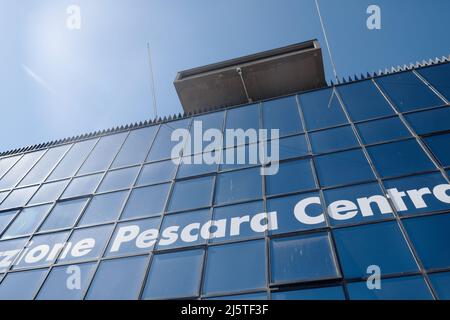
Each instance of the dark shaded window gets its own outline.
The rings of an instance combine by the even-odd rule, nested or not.
[[[139,171],[140,167],[133,167],[129,168],[111,171],[107,172],[97,191],[98,192],[104,192],[130,188],[133,184]]]
[[[450,166],[450,148],[449,150],[450,142],[450,134],[443,134],[445,135],[440,135],[424,138],[426,143],[431,150],[434,155],[439,161],[441,165],[445,167]]]
[[[415,75],[411,72],[404,72],[382,77],[380,77],[375,80],[387,94],[393,102],[396,107],[402,112],[410,111],[429,108],[436,106],[443,105],[443,101]]]
[[[410,250],[396,222],[387,222],[383,223],[373,224],[334,230],[335,240],[340,259],[345,277],[350,278],[355,278],[367,276],[367,268],[372,265],[376,265],[380,267],[383,275],[393,274],[397,273],[417,271],[418,269]]]
[[[243,294],[233,295],[229,295],[217,297],[201,299],[204,300],[267,300],[267,293],[265,292],[259,292],[257,293]]]
[[[450,300],[450,272],[446,272],[444,273],[440,273],[430,274],[429,277],[437,295],[439,299],[444,300]]]
[[[11,273],[7,274],[3,280],[0,285],[0,300],[32,300],[36,292],[41,284],[44,280],[48,269],[39,269],[37,270],[32,270],[20,272]]]
[[[117,219],[123,207],[124,202],[128,194],[129,193],[125,191],[110,193],[94,196],[89,204],[82,217],[78,225],[81,226],[96,224],[113,221]]]
[[[411,137],[411,134],[400,119],[397,116],[392,118],[384,119],[361,123],[356,125],[361,137],[363,143],[367,144],[371,144],[383,142],[387,142],[398,139]]]
[[[226,122],[225,129],[241,129],[245,131],[249,129],[259,130],[260,126],[259,122],[260,120],[260,106],[261,105],[257,104],[250,105],[233,109],[227,110],[226,118]],[[225,141],[224,145],[228,146],[237,145],[232,143],[233,141]]]
[[[450,80],[448,76],[450,73],[450,64],[442,64],[435,66],[424,68],[418,69],[417,72],[423,76],[428,82],[449,100],[450,100]]]
[[[354,147],[359,146],[359,144],[350,126],[344,126],[346,127],[341,127],[322,131],[312,132],[310,135],[313,153],[324,153],[346,149]]]
[[[450,106],[442,108],[409,114],[405,116],[408,121],[417,134],[421,135],[424,134],[442,131],[449,130],[450,128]]]
[[[52,205],[42,205],[44,206],[39,206],[27,208],[23,209],[10,225],[1,238],[4,239],[26,235],[32,234],[40,224],[50,209]]]
[[[289,291],[275,292],[270,295],[273,300],[345,300],[345,297],[343,289],[340,285],[335,287],[325,287],[308,289]]]
[[[168,160],[166,161],[156,162],[144,165],[136,184],[139,185],[147,185],[159,183],[169,181],[173,179],[176,171],[176,166],[172,160]]]
[[[61,202],[57,203],[48,216],[43,224],[40,228],[40,231],[46,231],[65,228],[70,228],[74,226],[76,221],[86,204],[89,199],[81,199]]]
[[[134,189],[131,194],[122,215],[122,219],[140,217],[148,217],[160,215],[162,211],[163,212],[167,197],[170,188],[170,184],[162,184],[158,185]]]
[[[299,160],[280,163],[278,174],[266,176],[266,186],[267,194],[271,195],[278,194],[315,189],[316,185],[312,171],[311,160],[307,159],[308,160]]]
[[[206,177],[198,178],[189,180],[177,181],[174,186],[168,210],[171,211],[177,211],[186,210],[204,207],[211,205],[214,177],[212,176],[208,176]]]
[[[297,103],[295,96],[292,96],[284,98],[263,102],[263,118],[264,128],[269,130],[272,129],[279,129],[279,137],[283,136],[298,133],[303,131]]]
[[[79,196],[86,195],[94,193],[94,192],[101,180],[103,175],[101,174],[96,174],[92,175],[74,178],[70,183],[66,190],[65,190],[61,198],[69,198]]]
[[[299,157],[304,156],[310,154],[306,140],[305,135],[297,135],[295,136],[287,137],[279,139],[279,159],[282,160],[290,158]],[[267,145],[268,151],[267,155],[272,155],[271,147],[271,143],[269,141]]]
[[[354,121],[359,121],[377,118],[394,114],[394,112],[386,100],[371,80],[365,81],[357,82],[342,86],[337,87],[344,104],[350,117]]]
[[[217,178],[216,187],[215,203],[220,204],[260,198],[262,195],[262,181],[259,167],[253,168],[219,174]]]

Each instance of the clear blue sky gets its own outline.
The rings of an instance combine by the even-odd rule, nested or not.
[[[1,151],[152,118],[150,87],[146,43],[151,42],[159,115],[169,115],[183,111],[172,83],[177,71],[316,38],[325,46],[313,0],[126,0],[41,0],[37,1],[15,0],[0,0],[0,101],[1,105],[0,128],[0,147]],[[319,0],[339,75],[344,76],[450,54],[450,0]],[[366,28],[366,9],[371,4],[378,4],[382,10],[382,30],[371,31]],[[73,3],[81,7],[81,30],[66,29],[67,7]],[[327,79],[333,78],[328,58],[324,56]]]

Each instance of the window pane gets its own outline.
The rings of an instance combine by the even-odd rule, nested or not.
[[[424,78],[442,94],[450,101],[450,81],[448,76],[450,73],[450,64],[446,64],[442,64],[435,66],[424,68],[418,69],[417,72],[421,74]]]
[[[258,151],[259,145],[256,143],[251,143],[253,144],[241,145],[234,147],[224,149],[222,154],[223,158],[221,162],[220,169],[221,171],[238,169],[258,165],[259,149]]]
[[[279,159],[282,160],[290,158],[299,157],[304,156],[310,153],[308,149],[308,146],[304,135],[297,135],[295,136],[283,138],[279,140]],[[268,154],[270,155],[272,154],[271,149],[271,145],[272,144],[268,143]]]
[[[66,178],[73,176],[82,164],[95,144],[96,139],[90,139],[92,140],[82,141],[75,144],[73,146],[67,153],[62,160],[57,166],[48,179],[49,180],[55,180],[59,179]]]
[[[312,171],[311,160],[300,160],[280,163],[278,174],[266,176],[267,187],[267,194],[271,195],[285,193],[315,189],[316,185]]]
[[[32,167],[36,162],[39,158],[46,151],[40,151],[36,152],[30,153],[24,155],[4,176],[0,179],[0,189],[9,189],[15,186]]]
[[[201,178],[193,179],[181,181],[177,181],[173,189],[172,195],[169,206],[169,211],[176,211],[192,209],[204,207],[211,205],[212,192],[214,177],[212,176],[208,176]]]
[[[382,281],[382,285],[380,290],[369,290],[365,281],[363,282],[349,283],[347,286],[350,299],[355,300],[432,300],[431,294],[424,280],[421,276],[414,276],[412,277],[408,277],[384,279]]]
[[[148,256],[139,256],[127,258],[102,261],[96,273],[90,288],[86,296],[86,300],[134,300],[139,298],[139,296],[142,280],[147,266]]]
[[[224,237],[211,237],[211,242],[218,242],[230,240],[236,240],[253,237],[264,236],[264,231],[260,232],[260,230],[254,230],[251,226],[250,221],[257,214],[265,212],[262,201],[254,202],[214,208],[213,217],[214,222],[224,219],[230,222],[222,229],[226,229]],[[235,217],[242,217],[244,216],[248,216],[248,221],[241,223],[235,231],[237,235],[232,235],[231,228],[231,219]],[[212,234],[219,229],[219,222],[213,224],[218,229],[212,228],[211,229]]]
[[[206,294],[235,292],[253,289],[264,288],[266,284],[265,240],[252,241],[233,244],[214,246],[208,248],[205,276],[203,286],[203,292]]]
[[[47,273],[47,269],[40,269],[38,270],[34,270],[19,272],[11,273],[7,274],[3,280],[0,285],[0,300],[32,300],[41,283],[42,283]]]
[[[7,172],[11,169],[14,164],[21,158],[21,154],[17,156],[9,157],[0,159],[0,178]]]
[[[171,141],[171,135],[174,130],[182,128],[187,129],[191,120],[192,119],[185,119],[177,121],[165,123],[160,125],[160,128],[155,139],[153,143],[149,154],[146,161],[156,161],[160,160],[171,159],[172,148],[180,142],[178,141]]]
[[[262,180],[259,167],[254,168],[236,171],[219,174],[217,178],[216,187],[216,194],[215,203],[220,204],[260,198],[262,195]]]
[[[225,129],[241,129],[245,131],[251,129],[258,130],[260,127],[259,123],[260,113],[260,106],[261,105],[257,104],[250,105],[233,109],[227,110],[226,120],[226,124]],[[231,146],[233,142],[231,141],[226,141],[226,146]]]
[[[20,236],[32,234],[36,229],[44,218],[52,205],[44,205],[40,206],[23,209],[6,231],[1,238],[4,239]]]
[[[177,174],[177,178],[182,178],[200,175],[217,172],[218,167],[218,163],[206,164],[203,159],[203,154],[192,155],[194,156],[183,157],[179,167]],[[201,163],[194,163],[199,162]]]
[[[69,198],[79,196],[86,195],[94,193],[94,192],[101,180],[103,175],[101,174],[92,175],[74,178],[64,192],[62,198]]]
[[[44,180],[55,166],[67,150],[69,149],[70,145],[59,146],[61,147],[50,148],[38,162],[29,172],[21,182],[20,184],[21,186],[34,184],[43,182]]]
[[[145,165],[142,170],[138,179],[137,185],[147,185],[165,182],[172,180],[174,177],[176,169],[176,166],[172,160],[157,162]]]
[[[198,131],[201,127],[204,132],[209,129],[216,129],[222,132],[224,121],[224,116],[225,112],[216,112],[203,115],[199,116],[193,118],[193,122],[190,128],[190,133],[192,138],[196,134],[195,129],[196,127]],[[203,152],[202,151],[195,149],[195,145],[191,145],[191,150],[186,149],[184,155],[188,155],[195,154]],[[210,141],[204,141],[201,138],[201,144],[199,143],[200,141],[195,141],[198,143],[202,150],[212,142]]]
[[[113,229],[113,225],[106,225],[102,226],[79,229],[75,230],[70,237],[66,245],[58,259],[58,263],[65,263],[83,260],[98,259],[101,255],[110,236]],[[79,249],[80,245],[83,249]]]
[[[41,227],[39,231],[45,231],[66,228],[70,228],[74,226],[76,221],[86,204],[89,199],[79,199],[75,200],[62,202],[57,203],[50,213]]]
[[[127,131],[119,134],[110,135],[102,137],[80,169],[78,174],[84,174],[96,172],[106,170],[110,164],[114,157],[118,151],[127,135]]]
[[[362,123],[356,125],[361,137],[363,143],[368,144],[372,144],[382,142],[387,142],[393,140],[410,137],[411,135],[409,131],[398,117],[391,118],[373,121]]]
[[[444,300],[450,300],[450,272],[445,272],[447,273],[442,273],[430,274],[429,276],[432,284],[436,292],[439,299]]]
[[[164,249],[196,245],[206,243],[206,239],[203,238],[200,234],[200,226],[203,226],[211,217],[210,209],[197,211],[189,212],[175,214],[165,215],[161,229],[161,230],[165,230],[169,227],[178,227],[178,232],[180,233],[180,237],[178,237],[174,240],[166,241],[162,244],[158,244],[158,249]],[[195,228],[187,235],[185,233],[185,229],[188,225],[192,226],[192,224],[195,224]],[[163,234],[162,238],[168,240]]]
[[[327,287],[307,289],[299,290],[278,292],[274,292],[271,296],[273,300],[345,300],[345,297],[343,289],[340,285],[335,287]]]
[[[122,169],[119,170],[109,171],[105,176],[97,192],[103,192],[112,191],[129,188],[133,185],[140,168],[138,167],[134,167],[130,168]]]
[[[428,108],[444,104],[444,102],[440,99],[416,76],[411,72],[404,72],[377,78],[376,81],[390,97],[396,107],[402,112]]]
[[[324,186],[334,186],[347,184],[366,181],[376,179],[362,151],[360,150],[352,150],[318,157],[315,158],[318,177],[321,185]]]
[[[295,96],[291,96],[285,98],[277,99],[269,101],[263,103],[263,110],[264,128],[269,130],[272,129],[279,129],[279,137],[296,133],[303,131],[296,100]]]
[[[113,163],[112,168],[116,168],[126,166],[142,163],[145,159],[149,150],[151,144],[157,131],[158,126],[152,126],[136,130],[132,130],[126,140],[119,153]]]
[[[0,213],[0,235],[2,234],[4,230],[8,227],[9,224],[18,212],[17,210],[13,211],[9,211]]]
[[[37,300],[82,300],[84,292],[89,284],[91,278],[96,265],[95,263],[85,263],[83,264],[55,267],[52,269],[48,277],[42,287],[37,297]],[[67,285],[68,276],[76,274],[75,273],[80,275],[79,287],[69,288]]]
[[[146,253],[151,252],[158,237],[158,231],[160,223],[160,218],[152,218],[142,220],[119,223],[116,228],[113,236],[110,242],[105,256],[110,257],[127,255],[131,254]]]
[[[389,177],[405,175],[407,174],[435,169],[434,165],[419,145],[415,140],[410,140],[406,141],[397,142],[371,147],[367,149],[379,174],[384,178]]]
[[[409,122],[414,130],[420,135],[435,132],[449,130],[450,128],[450,107],[441,108],[427,111],[414,113],[406,115],[406,118]]]
[[[330,244],[330,240],[327,233],[318,233],[311,235],[305,235],[271,240],[271,282],[276,283],[319,280],[338,277],[336,266]]]
[[[450,235],[449,231],[450,225],[450,214],[446,214],[442,215],[435,215],[421,218],[407,219],[403,221],[404,225],[411,240],[425,268],[429,269],[434,268],[446,268],[450,266],[450,250],[448,250],[448,245],[450,242]]]
[[[158,215],[163,212],[170,186],[170,184],[163,184],[159,185],[134,189],[132,192],[122,215],[122,219],[148,216],[149,217]]]
[[[121,192],[117,192],[105,194],[100,195],[93,197],[90,203],[78,225],[83,226],[113,221],[117,219],[122,209],[125,200],[128,194],[125,190]]]
[[[0,206],[0,210],[15,208],[22,207],[26,204],[37,190],[39,186],[34,186],[36,187],[31,187],[13,190],[8,196],[2,203]]]
[[[305,224],[296,219],[294,212],[295,207],[300,201],[314,197],[319,199],[319,193],[308,193],[305,194],[276,198],[267,199],[267,208],[268,212],[276,211],[277,215],[278,229],[268,232],[271,234],[279,234],[311,229],[320,228],[326,226],[325,219],[320,222],[313,224]],[[306,214],[310,217],[314,218],[320,216],[324,211],[321,204],[309,204],[305,210]]]
[[[346,127],[341,127],[322,131],[314,132],[310,134],[312,149],[315,153],[323,153],[346,149],[357,146],[360,146],[350,126],[344,126]]]
[[[9,193],[9,191],[3,191],[5,192],[0,192],[0,203],[4,200]]]
[[[299,96],[301,109],[302,108],[305,119],[307,129],[310,130],[320,129],[348,123],[344,113],[336,95],[332,89],[326,89],[303,94]]]
[[[347,85],[336,87],[350,116],[353,121],[359,121],[371,119],[394,114],[394,112],[386,100],[375,86],[372,81],[368,80],[368,81],[355,82]]]
[[[257,293],[244,294],[230,295],[222,296],[210,298],[205,298],[201,300],[267,300],[267,293],[265,292],[259,292]]]
[[[324,198],[328,208],[328,213],[330,217],[330,223],[333,225],[339,225],[353,223],[365,222],[385,219],[393,216],[393,210],[380,187],[377,183],[366,184],[327,190],[324,191]]]
[[[387,190],[397,188],[401,192],[407,192],[401,199],[396,200],[397,198],[393,197],[392,199],[397,208],[397,212],[401,215],[411,215],[421,213],[437,211],[450,209],[450,203],[441,201],[433,195],[432,191],[436,186],[447,183],[446,181],[440,173],[431,173],[433,174],[417,175],[400,179],[387,180],[383,182]]]
[[[44,184],[42,185],[30,201],[28,205],[44,203],[56,201],[62,193],[63,191],[66,187],[69,181],[70,180],[64,180],[66,181],[62,181]]]
[[[367,268],[372,265],[376,265],[380,267],[383,275],[393,274],[397,273],[417,271],[418,269],[410,250],[396,222],[386,222],[334,230],[336,244],[345,277],[350,278],[354,278],[367,276]]]
[[[199,295],[200,281],[202,269],[204,252],[203,250],[191,250],[164,254],[158,254],[154,256],[148,276],[146,286],[143,295],[143,299],[160,299],[190,297],[195,297]]]
[[[22,251],[28,241],[28,238],[21,238],[19,239],[10,240],[4,241],[0,241],[0,252],[10,252],[10,259],[3,259],[0,264],[0,273],[5,272],[7,271],[11,264],[15,261],[16,261],[17,257]]]
[[[439,135],[430,137],[425,139],[426,144],[428,145],[434,155],[439,161],[441,165],[445,167],[450,166],[450,151],[448,147],[450,144],[450,134],[446,134],[444,135]]]

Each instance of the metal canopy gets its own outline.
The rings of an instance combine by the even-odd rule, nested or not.
[[[185,112],[190,112],[212,107],[224,107],[243,104],[322,87],[326,86],[321,49],[317,39],[306,42],[292,45],[218,63],[179,72],[174,82],[175,87]]]

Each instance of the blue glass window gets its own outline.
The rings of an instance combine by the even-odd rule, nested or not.
[[[85,211],[78,225],[81,226],[96,224],[113,221],[117,219],[122,209],[125,200],[129,192],[121,191],[123,192],[117,192],[104,194],[93,197],[89,205]]]
[[[130,167],[132,168],[121,169],[119,170],[109,171],[105,176],[97,191],[98,192],[104,192],[113,191],[117,190],[130,188],[133,184],[138,173],[140,168],[138,167]]]
[[[182,120],[161,124],[158,132],[156,138],[155,138],[148,156],[146,161],[155,161],[169,159],[171,158],[172,148],[180,143],[180,141],[171,141],[171,136],[173,131],[179,129],[187,129],[191,120],[192,119],[184,119]]]
[[[70,183],[66,190],[65,190],[61,198],[69,198],[74,197],[91,194],[95,191],[102,178],[102,174],[96,174],[92,175],[74,178]]]
[[[213,184],[214,180],[214,176],[205,177],[194,179],[179,181],[176,182],[173,190],[168,210],[171,211],[177,211],[186,210],[204,207],[211,205]]]
[[[106,170],[113,160],[120,148],[128,133],[124,132],[118,134],[110,135],[102,137],[81,167],[77,174],[79,175],[82,174],[92,173]]]
[[[49,149],[40,159],[37,163],[28,173],[22,181],[19,186],[30,185],[43,182],[53,168],[58,162],[64,154],[69,148],[70,146],[66,145]]]
[[[219,296],[221,297],[206,298],[202,300],[267,300],[267,293],[265,292],[259,292],[257,293],[241,294],[233,295]]]
[[[396,222],[386,222],[384,223],[372,224],[334,230],[336,244],[345,277],[350,278],[354,278],[368,276],[367,268],[372,265],[376,265],[380,267],[383,275],[393,274],[397,273],[417,271],[418,269],[410,250]]]
[[[321,185],[324,186],[334,186],[366,181],[376,179],[363,153],[361,150],[351,150],[317,157],[315,158],[318,177]]]
[[[223,173],[218,175],[216,185],[216,194],[215,203],[220,204],[260,198],[262,194],[262,182],[260,172],[260,168],[252,168],[236,171]]]
[[[145,289],[143,295],[143,299],[157,299],[172,298],[195,297],[199,295],[200,281],[201,276],[204,252],[203,250],[191,250],[185,251],[154,255],[151,267],[149,272]]]
[[[304,94],[299,96],[301,109],[302,108],[305,119],[307,129],[312,130],[326,128],[348,123],[348,121],[342,109],[342,107],[335,93],[332,89],[325,89]]]
[[[450,81],[448,76],[450,73],[450,64],[446,64],[442,64],[435,66],[424,68],[418,69],[417,72],[421,74],[424,78],[442,94],[450,101]]]
[[[148,164],[144,166],[137,181],[137,185],[147,185],[159,183],[169,181],[173,179],[176,171],[176,166],[172,160],[167,160],[169,161],[164,161],[152,163]]]
[[[42,185],[32,198],[28,204],[28,205],[45,203],[50,202],[56,201],[62,193],[66,187],[69,181],[70,180],[67,180],[63,181],[55,182],[44,184]]]
[[[32,300],[38,289],[41,283],[44,281],[47,271],[46,269],[40,269],[36,270],[32,270],[20,272],[11,273],[7,274],[3,280],[0,285],[0,300]]]
[[[357,146],[359,146],[358,141],[357,141],[352,129],[349,125],[344,127],[341,127],[327,130],[314,132],[310,134],[312,149],[315,153],[323,153],[346,149]]]
[[[138,299],[140,293],[141,285],[147,265],[148,260],[147,256],[139,256],[127,258],[102,261],[95,275],[89,290],[86,296],[86,300],[133,300]]]
[[[204,154],[198,154],[193,156],[183,157],[182,161],[179,166],[177,174],[177,178],[182,178],[212,173],[216,172],[218,168],[218,163],[206,164],[203,159]],[[201,163],[195,163],[194,161],[199,162]]]
[[[259,121],[259,117],[260,111],[259,104],[254,104],[246,106],[228,110],[226,116],[226,122],[225,129],[241,129],[245,131],[248,129],[252,129],[257,130],[260,128]],[[226,145],[230,145],[231,141],[226,141]]]
[[[282,160],[290,158],[299,157],[304,156],[310,153],[308,147],[305,137],[305,135],[297,135],[295,136],[287,137],[279,139],[279,159]],[[271,155],[271,145],[270,141],[267,145],[268,149],[268,155]]]
[[[203,286],[203,292],[207,294],[235,292],[253,289],[264,288],[266,284],[265,240],[252,241],[233,244],[222,245],[209,247],[207,256],[206,267]]]
[[[434,268],[446,268],[450,266],[450,250],[448,250],[448,245],[450,242],[450,235],[449,231],[450,225],[450,214],[445,214],[441,215],[435,215],[421,218],[407,219],[403,221],[404,225],[411,240],[425,268],[429,269]]]
[[[397,108],[402,112],[428,108],[444,104],[442,100],[430,89],[415,75],[411,72],[404,72],[378,78],[375,80],[389,96]]]
[[[146,217],[156,216],[160,214],[164,209],[164,205],[165,205],[170,186],[170,184],[162,184],[153,186],[134,189],[132,192],[122,215],[122,219],[140,217]]]
[[[450,272],[446,272],[444,273],[440,273],[430,274],[429,276],[432,284],[439,299],[444,300],[450,300]]]
[[[26,235],[32,234],[36,229],[44,218],[48,212],[51,206],[49,205],[45,205],[41,206],[27,208],[22,210],[19,214],[14,220],[3,235],[2,238],[3,239]]]
[[[164,230],[169,227],[178,227],[179,236],[173,241],[166,241],[162,244],[158,244],[158,249],[174,248],[187,246],[191,246],[206,243],[206,239],[201,236],[200,228],[212,217],[209,209],[204,210],[165,215],[161,229]],[[161,238],[168,240],[163,234]],[[184,229],[188,226],[192,226],[193,228]]]
[[[4,241],[0,241],[0,252],[9,252],[10,254],[10,259],[8,260],[4,260],[0,265],[0,273],[5,272],[7,271],[11,264],[11,263],[15,261],[17,257],[22,251],[22,250],[27,242],[28,242],[28,238],[21,238],[17,239]]]
[[[305,211],[308,216],[319,219],[322,221],[315,224],[305,224],[296,219],[294,212],[295,206],[301,201],[308,198],[316,198],[320,200],[318,193],[306,193],[308,194],[295,195],[277,198],[272,198],[267,200],[267,208],[268,212],[276,211],[277,215],[278,229],[270,231],[270,234],[279,234],[324,227],[326,224],[323,214],[324,210],[321,204],[313,203],[315,204],[309,204]],[[321,214],[323,218],[320,218]]]
[[[374,164],[380,175],[384,178],[404,175],[417,172],[436,169],[434,165],[419,145],[414,139],[405,141],[390,143],[367,148],[368,152],[372,159]]]
[[[283,136],[298,133],[303,131],[301,120],[299,114],[297,103],[295,96],[292,96],[284,98],[268,101],[263,103],[263,118],[264,128],[269,130],[272,129],[279,129],[279,137]]]
[[[66,201],[57,203],[50,213],[41,227],[39,231],[46,231],[66,228],[70,228],[74,226],[76,221],[86,204],[89,199],[77,199],[79,200]]]
[[[341,286],[335,286],[333,287],[326,287],[307,289],[290,291],[274,292],[271,296],[273,300],[345,300],[345,297],[343,289]]]
[[[354,121],[358,121],[367,120],[394,114],[394,112],[386,100],[373,83],[371,80],[365,81],[357,82],[342,86],[337,87],[341,97],[350,117]]]
[[[94,146],[97,140],[91,139],[92,140],[82,141],[74,144],[70,150],[66,154],[49,177],[48,180],[56,180],[73,176],[77,171],[80,167]]]
[[[382,280],[381,290],[369,290],[365,281],[361,282],[349,283],[347,286],[350,299],[355,300],[432,300],[432,296],[424,280],[421,276],[412,276],[414,277],[391,278]]]
[[[274,283],[279,283],[303,281],[310,281],[322,279],[337,278],[338,274],[333,254],[329,237],[327,233],[318,233],[311,235],[305,235],[276,239],[272,239],[270,244],[271,256],[271,281]]]
[[[26,154],[0,179],[0,190],[5,189],[9,189],[15,186],[24,176],[42,155],[46,151],[39,151],[35,152]]]
[[[403,197],[396,202],[397,212],[401,215],[411,215],[421,213],[437,211],[450,209],[450,204],[439,200],[432,193],[435,186],[448,183],[446,181],[440,173],[430,173],[432,174],[417,175],[400,179],[386,180],[384,184],[387,190],[395,188],[402,192],[406,192]],[[423,194],[417,192],[414,190],[422,190]]]
[[[158,238],[158,231],[160,222],[160,218],[151,218],[142,220],[119,223],[117,226],[110,242],[105,256],[109,257],[151,252]]]
[[[450,166],[450,151],[448,147],[449,147],[450,143],[450,134],[445,134],[443,135],[439,135],[430,137],[425,139],[426,143],[439,161],[441,165],[445,167]]]
[[[2,203],[0,206],[0,210],[15,208],[22,207],[26,204],[27,204],[30,199],[37,190],[39,186],[33,186],[35,187],[31,187],[19,189],[14,189]]]
[[[264,236],[264,232],[259,232],[255,231],[251,228],[250,221],[257,214],[265,212],[262,201],[257,201],[259,202],[254,202],[214,208],[213,216],[213,220],[217,221],[224,219],[230,222],[223,228],[225,232],[226,237],[211,237],[211,242],[217,242],[231,240],[235,240],[247,238],[260,236]],[[231,229],[231,219],[235,217],[243,217],[248,216],[247,222],[239,224],[238,230],[233,230],[238,234],[229,235],[232,234]],[[213,233],[218,230],[213,227],[210,231]],[[219,227],[216,225],[217,229]]]
[[[232,170],[257,165],[259,160],[259,147],[257,143],[251,143],[253,144],[240,145],[235,147],[227,148],[223,150],[223,158],[221,162],[220,169],[222,171],[228,170]]]
[[[152,126],[136,130],[132,130],[126,140],[117,156],[112,164],[112,168],[116,168],[126,166],[142,163],[145,159],[149,150],[151,144],[157,131],[158,126]]]
[[[192,138],[193,138],[202,131],[204,132],[209,129],[216,129],[222,132],[222,129],[224,120],[224,116],[225,112],[217,112],[206,114],[193,118],[193,122],[190,128],[190,134]],[[202,150],[195,149],[195,144],[190,146],[192,148],[186,148],[184,155],[189,155],[194,154],[201,153],[204,148],[209,145],[213,141],[204,141],[200,135],[195,138],[201,139],[201,144],[199,139],[195,141]],[[221,146],[224,141],[220,141]],[[198,130],[198,134],[196,130]]]
[[[0,235],[2,234],[4,230],[8,227],[9,223],[11,222],[14,217],[18,212],[19,211],[15,210],[13,211],[9,211],[0,213]]]
[[[448,130],[450,129],[450,106],[442,108],[409,114],[405,116],[409,122],[418,135]]]
[[[377,183],[366,184],[334,189],[329,189],[324,191],[324,196],[327,206],[333,204],[328,210],[330,218],[330,223],[333,225],[339,225],[351,223],[374,221],[392,217],[393,210],[386,197],[380,187]]]
[[[51,271],[45,282],[40,290],[36,300],[79,300],[83,299],[83,294],[89,284],[96,265],[95,263],[83,263],[83,264],[54,267]],[[80,278],[79,287],[68,288],[67,281],[70,275],[80,274]]]
[[[266,186],[268,195],[278,194],[315,189],[316,185],[312,171],[311,160],[299,160],[280,163],[278,174],[265,176],[267,184]]]
[[[403,138],[407,138],[411,136],[410,132],[408,130],[403,123],[398,117],[393,117],[386,119],[378,120],[362,123],[356,125],[361,137],[363,143],[367,144],[371,144],[383,142],[386,142]]]
[[[5,158],[0,159],[0,178],[7,172],[11,169],[14,164],[21,158],[21,155],[18,155],[16,156]]]

